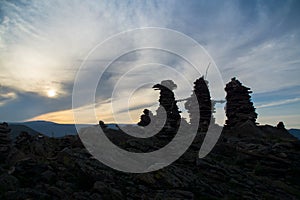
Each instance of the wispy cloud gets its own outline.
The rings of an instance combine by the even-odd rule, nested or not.
[[[161,17],[160,22],[162,25],[167,18],[162,17],[164,11],[154,2],[136,3],[113,1],[91,1],[85,2],[77,0],[73,1],[54,1],[48,2],[28,1],[24,4],[13,1],[1,1],[1,11],[3,15],[0,26],[0,47],[1,57],[0,61],[1,73],[7,75],[1,81],[1,83],[22,91],[34,92],[44,96],[49,88],[59,90],[62,94],[69,91],[63,91],[63,84],[72,82],[79,66],[78,59],[83,59],[91,48],[113,34],[128,29],[137,27],[150,25]],[[74,69],[72,71],[68,70],[70,68]],[[143,11],[147,8],[147,12]]]
[[[12,92],[6,92],[8,93],[3,93],[1,94],[0,92],[0,106],[2,106],[11,101],[17,98],[17,97],[16,93]]]
[[[293,103],[300,101],[300,98],[292,98],[294,99],[289,99],[278,101],[267,103],[256,106],[258,108],[263,108],[276,106],[288,104]]]

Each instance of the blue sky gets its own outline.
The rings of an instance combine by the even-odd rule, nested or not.
[[[197,0],[193,1],[82,1],[77,0],[71,1],[10,1],[2,0],[0,4],[0,86],[0,121],[21,121],[35,119],[43,119],[69,123],[72,119],[70,115],[72,108],[72,90],[75,77],[81,62],[92,48],[110,36],[119,32],[142,27],[159,27],[171,29],[181,32],[194,39],[205,48],[216,64],[225,84],[233,77],[237,77],[242,83],[253,90],[252,98],[259,114],[258,123],[275,125],[280,121],[284,121],[287,127],[300,128],[300,83],[299,79],[300,49],[300,1],[201,1]],[[110,93],[121,74],[127,67],[113,68],[107,74],[107,83],[97,95],[101,118],[108,122],[113,121],[108,115],[110,108]],[[131,105],[134,111],[132,116],[135,121],[143,106],[156,106],[153,102],[153,98],[157,98],[157,94],[145,86],[146,92],[140,93],[140,100],[135,100]],[[139,60],[147,61],[143,52],[123,58],[122,62],[130,63]],[[148,73],[154,66],[145,66],[140,73]],[[127,105],[120,101],[117,106],[120,111],[124,110]],[[181,63],[176,59],[166,61],[169,65]],[[124,89],[134,86],[134,82],[124,85]],[[178,96],[186,96],[179,88]],[[142,42],[140,38],[134,38],[136,43]],[[122,41],[121,46],[131,41]],[[147,53],[153,56],[160,57],[154,53]],[[108,54],[114,50],[108,49]],[[51,97],[51,91],[56,94]]]

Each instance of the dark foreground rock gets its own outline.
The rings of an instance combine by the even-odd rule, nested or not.
[[[106,166],[92,157],[82,145],[78,136],[69,136],[58,139],[38,136],[28,137],[19,137],[6,160],[1,160],[0,177],[0,199],[140,199],[253,199],[300,199],[300,141],[293,137],[284,129],[280,129],[270,126],[252,126],[246,123],[235,129],[223,131],[222,135],[217,144],[209,155],[203,159],[196,158],[199,149],[204,135],[200,133],[188,152],[175,162],[169,166],[157,171],[143,174],[133,174],[118,172]],[[140,144],[131,142],[123,145],[133,148],[140,148],[149,145],[159,145],[159,141]]]
[[[9,153],[11,149],[11,141],[10,136],[9,134],[10,130],[7,123],[1,123],[0,126],[0,158],[1,160],[5,160],[9,154]]]

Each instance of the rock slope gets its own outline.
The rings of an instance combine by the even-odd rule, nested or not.
[[[203,159],[197,159],[197,154],[205,134],[199,133],[189,150],[175,162],[169,166],[157,171],[143,174],[133,174],[118,172],[106,166],[92,157],[82,145],[78,136],[67,136],[60,139],[22,134],[15,141],[9,155],[3,154],[6,158],[1,160],[0,177],[0,199],[105,199],[221,199],[300,199],[300,145],[299,140],[290,135],[286,130],[270,126],[254,126],[246,122],[239,127],[223,131],[222,135],[217,144],[209,155]],[[137,142],[127,141],[123,146],[130,148],[142,150],[148,146],[159,145],[163,138],[154,142],[141,144]],[[112,134],[118,134],[114,129]]]

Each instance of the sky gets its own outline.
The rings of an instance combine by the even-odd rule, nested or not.
[[[115,53],[124,48],[154,43],[164,48],[171,46],[192,59],[202,57],[201,68],[202,75],[209,62],[213,63],[207,74],[211,77],[210,86],[211,91],[217,91],[215,98],[224,99],[223,85],[213,86],[218,76],[225,85],[234,76],[252,90],[252,100],[259,116],[257,121],[261,124],[275,125],[282,120],[288,128],[300,128],[300,56],[300,0],[281,1],[277,0],[261,1],[223,1],[219,0],[205,1],[198,0],[184,1],[132,1],[68,0],[64,1],[12,0],[1,0],[0,6],[0,121],[13,122],[17,121],[46,120],[62,123],[74,123],[73,110],[82,110],[83,123],[94,123],[89,113],[85,113],[85,109],[95,106],[96,119],[107,122],[136,123],[145,107],[155,112],[157,106],[158,92],[151,89],[152,85],[166,79],[172,79],[179,86],[174,92],[177,99],[189,97],[191,90],[190,84],[198,77],[183,58],[166,51],[151,49],[136,50],[120,56],[105,72],[97,86],[94,105],[86,104],[83,100],[81,105],[72,106],[72,98],[74,82],[84,62],[93,67],[88,71],[95,74],[93,70],[105,70],[104,63],[113,60]],[[203,47],[202,52],[194,51],[192,44],[167,34],[163,31],[158,34],[146,31],[141,34],[130,34],[130,30],[147,29],[147,27],[155,27],[179,33],[192,39]],[[91,51],[111,37],[128,31],[127,37],[116,39],[96,56],[100,57],[87,57]],[[218,123],[224,123],[223,105],[219,105],[217,115]],[[88,86],[90,77],[86,76],[82,80]],[[183,116],[187,115],[182,104],[178,106],[183,112]],[[86,91],[81,91],[83,98]],[[113,113],[118,119],[114,119]]]

